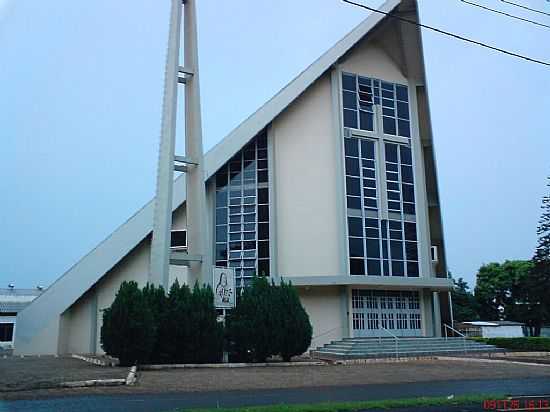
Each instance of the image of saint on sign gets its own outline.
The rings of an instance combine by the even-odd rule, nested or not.
[[[227,276],[226,272],[220,272],[219,280],[216,287],[215,293],[220,299],[221,303],[230,303],[230,298],[233,293],[232,287],[228,286]]]

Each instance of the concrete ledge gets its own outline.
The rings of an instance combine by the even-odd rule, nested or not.
[[[109,386],[119,386],[126,385],[126,379],[98,379],[96,380],[77,381],[71,382],[64,382],[59,384],[58,387],[63,388],[75,388],[86,387]]]
[[[234,368],[257,367],[288,367],[311,366],[324,366],[328,363],[321,361],[306,361],[304,362],[288,362],[266,363],[224,363],[202,364],[163,364],[141,365],[139,366],[139,370],[152,370],[175,369],[194,368],[192,369],[201,368]]]
[[[96,357],[76,354],[71,354],[72,358],[81,360],[98,366],[111,367],[118,366],[118,360],[114,358],[108,357],[104,357],[107,359],[103,360]]]

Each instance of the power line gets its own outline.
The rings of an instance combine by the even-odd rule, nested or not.
[[[500,0],[501,2],[512,5],[516,7],[520,8],[533,12],[541,14],[548,16],[550,16],[550,13],[549,13],[535,9],[530,8],[523,5],[506,0]]]
[[[543,24],[529,19],[524,18],[514,15],[498,10],[489,7],[473,2],[466,0],[459,0],[462,2],[469,5],[480,8],[487,11],[506,16],[511,18],[530,23],[532,24],[550,29],[550,25]]]
[[[546,66],[550,66],[550,63],[513,52],[475,40],[456,34],[431,26],[413,21],[390,12],[385,12],[365,5],[348,0],[342,0],[343,2],[363,8],[367,10],[388,16],[404,22],[418,26],[445,35],[467,42],[495,51],[534,63],[540,64]]]

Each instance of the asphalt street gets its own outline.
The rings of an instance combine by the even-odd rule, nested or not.
[[[550,393],[550,378],[528,378],[526,379],[464,380],[393,384],[380,384],[345,386],[314,387],[287,389],[210,392],[167,393],[105,396],[72,396],[34,400],[0,401],[0,412],[70,412],[74,411],[87,412],[97,411],[108,412],[155,412],[170,411],[177,408],[230,407],[282,404],[311,403],[329,401],[356,401],[407,398],[413,398],[423,396],[440,396],[491,393],[499,393],[517,395],[538,395]],[[483,409],[479,408],[448,408],[449,411],[464,410],[474,411]],[[445,410],[438,407],[439,412]],[[418,409],[409,409],[410,412]]]

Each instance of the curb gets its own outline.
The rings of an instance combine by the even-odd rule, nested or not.
[[[412,361],[425,360],[436,360],[439,358],[435,356],[424,356],[420,357],[404,357],[394,358],[396,357],[388,358],[370,358],[358,359],[336,360],[332,360],[331,363],[335,365],[351,365],[364,364],[387,363],[400,363]]]
[[[75,359],[81,360],[85,362],[99,366],[108,367],[113,367],[118,365],[118,361],[116,359],[112,358],[107,358],[110,360],[103,360],[93,357],[75,354],[71,354],[71,357]]]
[[[119,386],[126,385],[126,379],[99,379],[95,380],[79,381],[68,382],[64,382],[54,387],[65,388],[75,388],[86,387],[109,386]]]
[[[439,356],[435,358],[439,360],[464,361],[462,362],[492,363],[513,364],[527,366],[533,366],[550,367],[550,364],[545,364],[529,362],[512,361],[508,360],[498,359],[473,358],[469,357],[451,357]]]
[[[182,369],[189,368],[187,369],[208,368],[235,368],[258,367],[288,367],[311,366],[325,366],[329,364],[322,361],[307,361],[305,362],[289,362],[267,363],[225,363],[203,364],[160,364],[140,365],[138,370],[153,370],[176,369]]]

